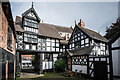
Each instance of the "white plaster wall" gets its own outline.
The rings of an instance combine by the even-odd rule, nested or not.
[[[49,61],[49,69],[52,69],[52,61]]]
[[[94,43],[97,45],[93,48],[94,49],[92,50],[96,52],[96,56],[101,55],[105,55],[105,52],[104,52],[100,50],[105,50],[105,47],[102,47],[106,45],[103,43],[97,44],[99,43]],[[91,55],[95,55],[95,53],[91,53]],[[100,45],[100,46],[99,47],[99,45]]]
[[[120,77],[120,50],[118,50],[118,74]],[[118,46],[120,46],[120,37],[118,41]]]
[[[59,55],[57,54],[53,54],[53,57],[57,57]]]
[[[48,69],[48,62],[47,61],[45,62],[44,60],[43,65],[43,70],[46,69]]]
[[[43,61],[43,70],[48,69],[52,69],[52,61],[48,61],[50,62],[46,61],[47,62]]]
[[[118,44],[119,41],[120,43],[120,38],[118,38],[112,45],[112,47],[118,47],[119,42]]]
[[[113,66],[113,75],[119,75],[120,77],[120,50],[113,50],[112,53]],[[119,44],[120,40],[120,38],[117,38],[119,39],[115,41],[112,45],[112,47],[116,47],[120,46],[120,42]]]
[[[78,72],[77,70],[78,73],[81,69],[83,71],[81,72],[87,74],[87,66],[77,65],[72,65],[72,70],[74,73],[77,68]]]

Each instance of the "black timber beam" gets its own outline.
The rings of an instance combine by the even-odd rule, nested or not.
[[[120,76],[118,75],[113,75],[113,78],[118,79],[120,79]]]
[[[109,58],[110,70],[110,80],[113,80],[113,70],[112,57],[112,47],[110,46],[112,46],[109,42],[108,46],[109,54]]]
[[[110,49],[115,50],[120,50],[120,46],[118,47],[113,47]]]

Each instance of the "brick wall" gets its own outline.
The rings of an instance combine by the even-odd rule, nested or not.
[[[0,48],[4,49],[5,51],[7,51],[9,55],[11,53],[15,55],[15,53],[16,51],[15,51],[15,39],[13,33],[12,33],[12,50],[10,50],[7,48],[8,22],[6,17],[5,15],[2,8],[2,5],[0,1]],[[8,69],[8,63],[9,63],[9,60],[4,61],[6,62],[6,80],[7,80],[8,77],[8,71],[9,69]],[[15,61],[14,61],[14,65],[13,66],[14,66],[14,78],[15,78]],[[0,55],[3,55],[4,53],[2,51],[0,51]],[[0,69],[0,71],[3,71]],[[0,57],[1,59],[2,57]],[[2,73],[0,73],[1,75]],[[10,53],[9,52],[10,52]],[[1,77],[1,76],[0,77]],[[0,79],[1,79],[1,78]]]
[[[1,1],[0,4],[0,46],[2,46],[2,10]]]
[[[13,47],[12,51],[8,49],[7,48],[7,42],[8,28],[8,22],[6,17],[2,9],[1,4],[0,5],[0,44],[1,42],[0,47],[11,53],[15,54],[15,39],[13,33],[12,34],[12,49]],[[2,17],[1,18],[1,16],[2,16]]]

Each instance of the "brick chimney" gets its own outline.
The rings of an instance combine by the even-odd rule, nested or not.
[[[80,26],[84,28],[85,28],[85,24],[80,18],[80,22],[77,24]]]

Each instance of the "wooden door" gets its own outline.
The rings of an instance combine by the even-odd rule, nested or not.
[[[94,64],[94,76],[95,80],[108,80],[107,75],[107,62],[105,61],[95,61]]]
[[[72,70],[71,58],[70,56],[67,61],[68,65],[68,70]]]

